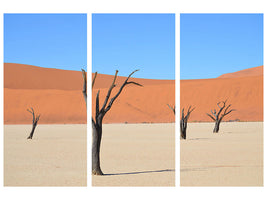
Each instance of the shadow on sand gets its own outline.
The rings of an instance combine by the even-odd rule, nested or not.
[[[242,166],[236,165],[237,166],[233,165],[224,165],[226,166],[220,165],[222,166],[210,166],[195,168],[190,168],[180,169],[180,172],[196,171],[207,171],[211,169],[222,168],[237,168]]]
[[[109,174],[105,174],[103,175],[108,176],[123,175],[130,175],[139,174],[152,173],[167,172],[173,172],[176,170],[172,169],[167,169],[165,170],[161,170],[147,171],[134,172],[120,173]]]
[[[192,168],[188,169],[180,169],[180,172],[184,172],[197,171],[207,171],[207,169],[203,168]]]
[[[210,140],[210,138],[190,138],[192,139],[187,139],[190,140]]]

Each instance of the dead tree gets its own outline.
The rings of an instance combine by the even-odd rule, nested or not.
[[[214,109],[215,110],[211,110],[211,114],[207,113],[206,113],[211,119],[215,121],[215,126],[213,130],[213,133],[218,133],[219,131],[219,127],[221,122],[224,117],[225,116],[232,112],[233,111],[235,111],[235,109],[232,109],[228,111],[229,107],[230,109],[231,104],[230,103],[227,107],[226,104],[227,100],[219,102],[217,104],[218,108],[219,106],[219,110],[218,112]]]
[[[187,123],[191,113],[195,108],[194,107],[192,110],[190,105],[185,116],[184,109],[183,107],[182,112],[181,114],[182,114],[180,122],[180,135],[181,133],[180,138],[182,139],[186,139],[186,135]]]
[[[168,103],[167,105],[173,112],[175,116],[176,109],[175,111],[175,106],[171,107]]]
[[[83,88],[82,92],[85,100],[86,106],[87,108],[87,78],[85,70],[82,69],[83,83]]]
[[[27,109],[28,112],[32,113],[33,117],[32,124],[33,125],[32,128],[31,132],[27,139],[32,139],[34,132],[40,117],[40,115],[35,116],[34,110],[32,107],[31,110]]]
[[[100,147],[102,136],[102,122],[105,115],[111,108],[114,102],[121,93],[125,86],[129,84],[133,84],[135,85],[142,86],[142,85],[133,81],[128,81],[132,74],[139,70],[137,70],[133,71],[126,79],[116,94],[109,100],[112,91],[115,86],[115,82],[117,77],[118,70],[117,69],[112,83],[108,91],[101,109],[100,110],[99,103],[99,96],[100,90],[98,90],[96,97],[96,105],[95,118],[92,117],[92,127],[93,131],[92,144],[92,174],[95,175],[103,175],[103,173],[100,166]],[[92,87],[94,86],[95,78],[96,80],[97,73],[95,73],[92,83]]]

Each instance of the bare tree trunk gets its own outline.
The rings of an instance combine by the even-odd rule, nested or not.
[[[35,129],[37,125],[37,123],[34,123],[32,127],[32,129],[30,135],[26,138],[28,139],[32,139]]]
[[[182,120],[180,122],[180,139],[186,139],[186,135],[187,123],[183,123],[185,122]]]
[[[93,131],[92,140],[92,174],[95,175],[103,175],[103,173],[100,166],[100,148],[102,137],[102,117],[100,116],[96,116],[95,122],[92,118],[92,127]],[[96,72],[92,81],[92,89],[93,87],[97,76],[97,72]],[[99,101],[99,94],[98,92],[97,97],[97,101]],[[99,106],[98,104],[97,106]]]
[[[35,115],[34,110],[32,107],[31,110],[27,109],[28,112],[32,113],[33,117],[32,124],[33,124],[32,129],[30,135],[26,138],[28,139],[32,139],[34,132],[40,117],[40,115],[36,116]]]
[[[226,104],[227,100],[220,102],[217,103],[218,108],[219,106],[219,110],[217,113],[216,109],[212,110],[211,109],[211,114],[207,113],[206,113],[211,119],[215,121],[215,126],[213,130],[213,133],[218,133],[219,131],[219,127],[221,122],[224,117],[225,116],[232,112],[233,111],[235,111],[235,109],[232,109],[228,111],[229,107],[230,109],[231,104],[226,107]],[[224,111],[224,112],[221,111],[225,110]]]
[[[105,115],[111,108],[113,104],[116,99],[121,93],[124,87],[129,84],[134,84],[139,86],[143,86],[133,81],[128,82],[128,80],[132,74],[139,70],[137,70],[133,71],[128,77],[120,88],[116,95],[112,98],[109,100],[112,91],[115,86],[115,82],[117,77],[118,70],[117,69],[112,83],[108,91],[102,107],[100,110],[99,103],[99,90],[96,96],[96,105],[95,120],[92,116],[92,127],[93,131],[92,142],[92,174],[95,175],[103,175],[103,173],[100,166],[100,150],[102,135],[102,122]],[[96,72],[95,74],[92,83],[92,88],[93,88],[97,74]]]
[[[100,148],[102,136],[102,122],[95,124],[93,122],[93,135],[92,140],[93,138],[92,145],[92,174],[95,175],[103,175],[103,173],[100,166]]]
[[[218,133],[219,132],[220,122],[222,121],[219,120],[215,122],[215,126],[213,130],[213,133]]]
[[[191,109],[191,106],[189,106],[188,110],[186,116],[184,112],[184,107],[182,110],[182,114],[181,112],[182,116],[180,122],[180,139],[186,139],[186,134],[187,124],[189,117],[191,113],[195,108]]]
[[[83,83],[83,90],[82,91],[86,105],[86,109],[87,107],[87,78],[85,70],[82,69]]]

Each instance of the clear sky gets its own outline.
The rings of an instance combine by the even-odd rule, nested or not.
[[[63,69],[70,70],[75,70],[79,71],[83,68],[87,67],[87,14],[4,14],[4,62],[11,63],[16,63],[34,65],[42,67]]]
[[[114,75],[117,68],[120,76],[128,76],[134,69],[140,69],[140,71],[134,74],[134,77],[154,79],[175,79],[175,14],[92,14],[92,68],[93,72],[97,71],[98,73]]]
[[[244,69],[263,65],[263,14],[180,14],[180,75],[181,79],[192,79],[215,78],[223,74],[238,71]]]

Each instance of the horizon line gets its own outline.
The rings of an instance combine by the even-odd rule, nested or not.
[[[35,65],[29,64],[16,63],[4,62],[4,64],[8,64],[23,65],[35,67],[48,69],[52,69],[61,70],[69,71],[82,72],[78,70],[73,70],[58,68],[48,67],[44,67]],[[159,80],[174,80],[174,81],[177,79],[163,79],[147,78],[132,77],[130,78],[143,79]],[[109,74],[97,73],[103,75],[114,76],[115,73],[114,71],[114,74]],[[122,76],[118,75],[120,77],[127,77],[129,76],[120,75]],[[87,73],[87,67],[86,65],[86,70],[85,70]],[[92,74],[96,72],[91,72]],[[118,71],[120,71],[119,69]]]

